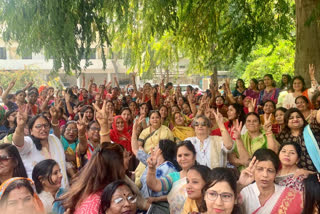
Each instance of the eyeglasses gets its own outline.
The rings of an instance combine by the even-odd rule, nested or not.
[[[41,129],[42,127],[46,129],[51,127],[50,126],[47,122],[46,124],[39,124],[35,125],[36,130],[37,129]]]
[[[100,128],[92,127],[91,126],[90,130],[95,131],[100,131]]]
[[[13,158],[5,155],[0,155],[0,162],[4,162],[2,161],[6,162],[11,159]]]
[[[137,198],[136,195],[130,195],[126,197],[118,197],[113,200],[115,204],[119,205],[123,205],[126,199],[129,203],[132,203],[130,204],[136,203]]]
[[[72,132],[77,133],[78,131],[78,129],[76,129],[66,128],[67,133],[68,132]]]
[[[197,126],[201,126],[199,125],[203,126],[207,126],[207,124],[208,123],[204,122],[199,123],[201,122],[195,122],[194,124],[195,128]]]
[[[223,193],[219,194],[215,191],[207,191],[206,194],[209,200],[211,201],[215,201],[218,197],[219,195],[221,199],[224,202],[231,202],[233,197],[233,194],[229,193]]]

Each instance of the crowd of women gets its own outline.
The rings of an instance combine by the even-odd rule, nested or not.
[[[3,104],[0,109],[0,213],[41,214],[45,213],[62,214],[121,214],[147,213],[152,214],[213,214],[217,213],[234,214],[267,214],[271,213],[304,214],[319,213],[320,197],[320,88],[314,76],[315,66],[309,65],[311,85],[306,85],[304,79],[300,76],[283,75],[281,84],[277,87],[272,75],[267,73],[261,80],[251,79],[248,89],[243,80],[238,79],[234,90],[231,90],[229,78],[220,86],[212,82],[208,90],[200,92],[189,86],[184,94],[178,85],[175,89],[172,83],[153,85],[145,83],[142,88],[138,88],[132,75],[132,84],[121,88],[116,78],[111,82],[97,85],[93,78],[88,81],[89,85],[85,87],[85,78],[81,89],[75,86],[61,92],[46,86],[34,87],[32,82],[22,89],[10,94],[15,84],[15,80],[11,81],[4,91],[0,88]]]

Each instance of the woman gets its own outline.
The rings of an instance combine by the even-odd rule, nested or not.
[[[21,158],[18,151],[16,147],[10,144],[0,144],[0,184],[13,177],[23,177],[27,178],[27,174]]]
[[[149,126],[150,118],[148,115],[149,115],[149,107],[147,103],[141,103],[139,106],[139,113],[136,117],[134,121],[135,124],[136,122],[140,117],[145,119],[140,123],[139,132],[140,132],[144,129],[145,129]]]
[[[314,111],[310,109],[310,102],[307,97],[303,96],[298,96],[295,100],[296,107],[299,109],[304,116],[304,117],[309,124],[313,121],[315,117],[316,111]]]
[[[209,179],[208,181],[202,190],[204,197],[205,206],[206,212],[203,214],[217,214],[221,213],[228,214],[240,214],[242,213],[237,203],[237,182],[235,174],[231,169],[227,168],[222,168],[218,167],[213,169],[210,173]]]
[[[315,110],[319,110],[320,108],[320,94],[319,87],[318,89],[314,94],[311,100],[312,100],[312,105],[313,105]]]
[[[16,126],[16,119],[17,111],[15,110],[10,110],[5,113],[4,121],[2,126],[0,126],[0,139],[2,139],[7,135],[10,130],[14,130]]]
[[[146,154],[143,149],[143,147],[138,145],[138,143],[132,146],[133,153],[134,153],[138,160],[146,166],[149,164],[155,165],[157,178],[168,175],[169,173],[176,172],[179,167],[174,159],[176,151],[176,145],[173,141],[169,140],[159,140],[159,146],[154,149],[151,153],[151,155]],[[140,191],[144,198],[148,198],[148,200],[154,204],[151,205],[157,206],[157,204],[161,204],[164,209],[163,211],[169,212],[168,205],[166,201],[166,196],[168,193],[168,191],[155,192],[148,188],[147,183],[147,176],[149,168],[147,166],[140,179],[142,186]],[[156,211],[152,208],[154,213]]]
[[[227,160],[227,153],[231,152],[233,148],[233,142],[229,134],[224,125],[223,116],[218,112],[214,113],[216,118],[217,123],[222,133],[222,137],[218,136],[210,136],[209,134],[211,130],[211,125],[210,121],[207,117],[203,116],[197,116],[194,120],[192,124],[195,129],[196,136],[187,138],[186,140],[190,140],[193,144],[196,150],[197,154],[196,159],[199,164],[207,166],[210,168],[226,166]]]
[[[236,83],[236,87],[234,91],[232,93],[233,97],[236,97],[242,95],[244,92],[246,90],[244,81],[242,79],[238,79]]]
[[[55,199],[59,197],[64,193],[64,189],[61,188],[61,184],[62,176],[60,168],[57,162],[51,159],[47,159],[40,162],[34,167],[32,174],[32,178],[35,184],[37,194],[41,200],[47,213],[51,213],[62,214],[64,213],[64,208],[62,207],[60,202],[55,202]]]
[[[159,112],[161,116],[161,124],[165,126],[169,127],[170,123],[169,112],[167,106],[163,105],[162,105],[159,110]]]
[[[191,167],[195,165],[196,152],[194,147],[190,141],[181,141],[177,146],[177,151],[176,158],[178,163],[182,170],[179,172],[174,172],[170,174],[159,179],[156,178],[156,168],[154,162],[148,162],[148,166],[149,168],[147,176],[147,184],[149,188],[155,192],[168,191],[169,193],[167,197],[171,214],[179,214],[182,212],[185,201],[187,197],[186,192],[186,176],[188,171]]]
[[[128,127],[127,124],[122,117],[122,116],[119,115],[114,117],[112,125],[112,129],[110,131],[110,135],[111,141],[112,141],[119,144],[123,146],[127,151],[132,152],[131,145],[131,137],[128,131]]]
[[[90,105],[86,105],[82,107],[80,111],[81,115],[84,119],[87,124],[89,124],[93,119],[94,121],[94,110],[92,106]]]
[[[188,127],[189,122],[188,118],[180,112],[176,112],[172,115],[174,119],[172,132],[176,142],[184,141],[186,138],[195,136],[195,133],[193,128],[189,126]]]
[[[67,192],[58,199],[61,200],[66,210],[70,209],[71,213],[78,214],[97,214],[99,209],[100,203],[100,199],[103,189],[110,183],[116,180],[124,179],[125,173],[123,162],[123,151],[120,145],[116,144],[107,143],[103,143],[98,147],[88,163],[84,166],[81,172],[75,177],[72,185]]]
[[[238,121],[243,123],[244,125],[245,119],[246,117],[242,106],[238,104],[232,104],[230,105],[229,105],[227,113],[228,117],[228,121],[224,123],[224,125],[231,137],[233,137],[233,128],[234,124],[238,119]],[[215,136],[213,135],[221,136],[221,131],[218,127],[209,134]],[[246,131],[245,130],[245,127],[244,126],[242,132]]]
[[[272,124],[272,131],[274,134],[278,134],[283,130],[284,126],[284,116],[287,110],[287,109],[283,107],[280,107],[275,110],[275,122],[276,123]]]
[[[302,210],[302,197],[301,193],[285,186],[280,186],[274,183],[277,171],[280,165],[280,162],[275,152],[268,149],[259,149],[254,153],[252,161],[250,163],[248,168],[242,171],[238,182],[239,186],[243,188],[240,193],[243,201],[243,205],[245,213],[260,214],[266,213],[271,214],[285,213],[290,214],[300,214]]]
[[[137,198],[130,186],[125,182],[120,180],[119,181],[115,181],[106,186],[103,191],[101,197],[101,204],[99,210],[99,214],[116,214],[121,213],[130,214],[134,214],[136,213],[137,205],[136,207]]]
[[[308,173],[306,170],[300,169],[297,165],[301,156],[301,148],[298,143],[292,142],[290,143],[285,143],[280,146],[279,152],[278,156],[281,163],[281,167],[278,171],[275,181],[275,183],[281,186],[284,186],[292,188],[298,191],[303,191],[303,180],[305,176],[303,175]]]
[[[291,92],[286,95],[283,102],[283,107],[288,108],[297,106],[295,104],[295,99],[299,96],[305,96],[308,100],[312,99],[313,93],[316,88],[318,85],[314,75],[314,67],[309,65],[309,71],[310,79],[312,83],[312,87],[308,89],[307,87],[306,89],[306,85],[303,77],[299,76],[295,76],[292,80],[292,83]],[[311,106],[310,104],[310,108],[314,108]],[[311,104],[310,100],[309,103]]]
[[[271,129],[269,125],[267,130],[262,129],[260,125],[260,118],[255,112],[250,112],[246,118],[245,124],[247,128],[247,132],[243,135],[240,134],[241,127],[242,126],[238,124],[235,128],[234,135],[235,133],[236,144],[234,152],[229,155],[229,161],[235,166],[239,167],[240,170],[244,169],[245,165],[246,167],[250,161],[250,159],[256,150],[263,148],[268,148],[274,151],[278,151],[278,144],[274,138]]]
[[[264,81],[265,80],[261,79],[259,80],[258,81],[258,89],[260,92],[264,90],[266,87],[264,83]]]
[[[138,106],[136,102],[134,101],[133,101],[129,103],[129,109],[131,110],[132,114],[132,118],[136,118],[137,114],[138,116],[139,111],[138,110]]]
[[[182,214],[187,214],[195,212],[203,211],[202,204],[203,200],[202,189],[205,186],[209,179],[209,175],[211,170],[208,167],[200,165],[196,165],[192,167],[188,170],[188,171],[186,179],[187,181],[186,189],[188,196],[184,205],[184,206]]]
[[[85,165],[91,158],[95,149],[100,143],[100,126],[98,122],[94,120],[92,121],[86,126],[84,120],[79,119],[81,120],[77,123],[79,127],[79,129],[85,130],[84,126],[85,127],[86,127],[86,133],[82,131],[79,130],[78,137],[81,142],[82,143],[79,143],[76,149],[77,161],[77,165],[78,169],[79,169]],[[107,133],[109,129],[105,131]],[[87,134],[87,138],[86,140],[86,136]]]
[[[281,89],[275,88],[274,83],[273,76],[270,74],[266,74],[263,79],[264,83],[264,84],[266,87],[265,89],[261,91],[259,96],[257,104],[261,106],[264,102],[268,100],[272,100],[275,103],[277,103],[278,98],[280,90]]]
[[[320,209],[320,193],[319,195],[320,189],[320,174],[318,173],[316,174],[312,174],[307,177],[304,181],[304,185],[305,189],[304,194],[304,199],[303,210],[302,214],[318,214]]]
[[[151,111],[150,114],[150,126],[142,131],[138,139],[137,135],[138,131],[138,125],[139,127],[144,120],[144,119],[145,118],[141,117],[135,122],[133,130],[132,138],[131,142],[134,143],[134,141],[138,141],[139,146],[143,147],[145,152],[147,153],[151,152],[151,149],[157,147],[159,143],[160,140],[165,139],[172,140],[173,142],[174,138],[173,135],[171,131],[168,127],[161,125],[161,116],[159,112],[160,111]],[[136,183],[139,187],[140,185],[140,178],[142,174],[145,169],[145,166],[141,163],[140,163],[135,171],[136,179]]]
[[[225,102],[225,98],[222,96],[217,96],[215,99],[215,105],[216,109],[218,109],[221,114],[225,117],[227,117],[228,106],[224,104]]]
[[[78,134],[77,122],[75,121],[68,121],[62,130],[61,141],[62,144],[64,149],[67,162],[67,172],[70,177],[75,176],[73,175],[77,172],[76,159],[76,148],[79,143]]]
[[[276,104],[271,100],[268,100],[263,103],[263,111],[264,113],[260,115],[260,120],[262,125],[264,125],[265,121],[264,122],[264,118],[268,118],[271,117],[271,122],[273,125],[274,121],[274,112],[276,108]]]
[[[45,214],[45,210],[44,210],[42,202],[34,191],[33,187],[33,182],[31,179],[20,177],[16,177],[9,179],[3,183],[0,187],[0,207],[1,213],[9,214],[10,213],[38,214]]]
[[[61,137],[60,136],[59,124],[57,118],[58,114],[58,110],[53,107],[49,110],[51,110],[51,114],[52,118],[51,123],[46,117],[41,114],[35,116],[30,120],[28,125],[30,134],[29,136],[24,136],[24,127],[28,117],[27,115],[28,109],[19,108],[19,111],[17,117],[17,127],[13,135],[13,141],[14,145],[18,148],[20,155],[22,159],[27,172],[29,178],[31,178],[32,174],[33,167],[39,162],[46,159],[53,159],[58,162],[59,165],[63,174],[62,187],[68,186],[68,183],[66,169],[66,160],[64,150],[62,144],[57,136]],[[51,124],[53,127],[55,134],[49,134]]]
[[[300,161],[298,166],[310,171],[320,171],[320,161],[317,159],[319,155],[317,152],[317,149],[320,145],[320,111],[318,110],[316,118],[309,126],[303,115],[297,108],[290,108],[285,114],[285,127],[277,137],[278,142],[284,143],[289,142],[297,142],[301,146],[302,152]]]
[[[246,91],[242,94],[246,96],[257,100],[259,96],[260,90],[259,92],[258,85],[258,80],[254,78],[250,80],[250,85],[248,89],[246,89]]]
[[[120,114],[121,116],[127,124],[128,128],[128,133],[131,134],[132,134],[133,122],[132,112],[131,112],[130,108],[126,107],[125,107],[121,109]]]
[[[281,90],[287,90],[291,88],[291,76],[288,74],[283,74],[282,77],[280,87]]]

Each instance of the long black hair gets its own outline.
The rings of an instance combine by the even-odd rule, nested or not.
[[[2,144],[0,144],[0,150],[5,150],[9,157],[13,158],[11,159],[15,162],[14,166],[15,165],[13,172],[13,177],[21,177],[28,178],[27,173],[24,165],[18,150],[14,145],[6,143]]]
[[[41,161],[35,165],[35,166],[32,172],[32,180],[34,181],[37,193],[40,194],[43,190],[44,189],[42,184],[41,179],[47,179],[50,184],[54,184],[51,177],[52,175],[53,167],[58,164],[55,160],[51,159],[48,159]]]
[[[304,182],[304,188],[305,186],[304,193],[304,202],[302,214],[308,214],[313,213],[313,212],[316,207],[319,211],[320,209],[320,174],[318,173],[314,174],[312,174],[307,177],[303,182]]]

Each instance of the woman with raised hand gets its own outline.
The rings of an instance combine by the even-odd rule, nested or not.
[[[187,138],[186,140],[190,140],[193,144],[197,152],[197,156],[196,159],[199,164],[207,166],[210,168],[226,166],[227,162],[227,154],[231,152],[233,148],[233,141],[225,127],[222,115],[218,112],[213,112],[222,135],[222,137],[218,136],[210,136],[209,134],[211,130],[211,125],[210,121],[207,117],[203,116],[198,116],[194,119],[192,124],[195,129],[196,136]]]
[[[309,124],[312,123],[315,118],[316,114],[317,111],[315,110],[310,109],[310,102],[307,97],[303,96],[298,96],[295,100],[296,107],[299,109],[304,116],[304,117]]]
[[[55,199],[62,195],[65,189],[61,188],[61,184],[62,176],[60,168],[57,162],[51,159],[47,159],[40,162],[34,167],[32,174],[32,178],[35,184],[36,190],[42,202],[47,213],[64,214],[64,209],[61,205],[61,202],[55,202]]]
[[[140,117],[139,119],[135,121],[133,129],[132,137],[131,141],[132,145],[136,140],[138,142],[139,146],[142,146],[145,152],[148,153],[154,148],[158,146],[160,140],[166,139],[171,140],[173,141],[174,139],[173,135],[171,131],[168,127],[161,125],[161,116],[159,112],[160,111],[151,111],[150,114],[150,126],[143,130],[139,136],[140,137],[137,136],[138,130],[138,128],[145,119],[144,117]],[[136,179],[136,183],[140,188],[140,178],[142,174],[145,169],[145,167],[141,162],[136,169],[135,171]]]
[[[292,85],[291,92],[287,94],[283,101],[283,105],[282,106],[286,108],[296,107],[296,105],[295,101],[298,96],[305,96],[309,101],[310,108],[313,109],[313,107],[310,101],[312,98],[313,94],[316,89],[318,85],[317,81],[316,81],[314,73],[315,73],[315,67],[313,64],[309,64],[309,72],[311,83],[311,87],[307,88],[303,77],[299,76],[297,76],[293,77],[292,81]]]
[[[300,192],[284,186],[280,186],[274,183],[275,177],[280,165],[280,162],[276,153],[268,149],[259,149],[254,153],[253,158],[249,165],[249,167],[242,171],[238,183],[241,191],[240,193],[243,203],[244,213],[261,214],[277,214],[280,212],[290,214],[300,214],[302,210],[302,196]]]
[[[158,179],[156,176],[156,166],[154,161],[148,161],[148,166],[149,168],[147,176],[147,184],[149,188],[155,192],[168,191],[169,193],[167,197],[171,214],[179,214],[182,212],[185,201],[187,197],[186,190],[186,183],[187,185],[186,179],[187,173],[190,168],[195,165],[196,161],[195,162],[196,156],[196,152],[194,147],[190,141],[181,141],[177,146],[177,151],[176,158],[178,163],[181,168],[181,172],[174,172],[162,177]]]
[[[293,142],[297,142],[301,147],[302,151],[301,158],[298,165],[300,167],[313,172],[320,171],[320,162],[319,158],[320,152],[319,153],[320,139],[320,110],[317,111],[316,117],[311,124],[308,124],[300,110],[296,108],[290,108],[285,114],[285,126],[281,132],[277,136],[277,141],[282,143]]]
[[[276,141],[271,129],[270,117],[265,119],[267,125],[262,128],[260,124],[260,117],[255,112],[250,112],[247,116],[245,124],[247,128],[247,132],[243,135],[241,135],[242,123],[237,123],[235,127],[234,131],[236,142],[234,152],[229,155],[229,161],[235,166],[239,167],[240,170],[244,169],[249,163],[252,156],[256,150],[263,148],[267,148],[273,150],[274,152],[278,152],[278,148],[279,146],[277,141]]]
[[[0,184],[4,183],[7,180],[13,177],[23,177],[27,178],[28,177],[23,163],[19,153],[17,149],[14,145],[4,143],[6,144],[0,144]]]
[[[63,174],[62,187],[67,187],[68,183],[66,169],[66,160],[64,150],[60,140],[59,141],[60,135],[59,125],[57,117],[59,110],[54,107],[50,107],[50,111],[52,119],[50,123],[49,119],[41,114],[34,116],[28,123],[30,135],[25,137],[24,133],[24,129],[26,122],[28,118],[28,109],[25,105],[25,107],[20,107],[17,116],[17,127],[13,135],[13,143],[18,149],[22,159],[28,175],[31,179],[33,167],[39,162],[46,159],[54,159],[60,165],[62,174]],[[51,124],[54,130],[54,134],[49,134]]]

